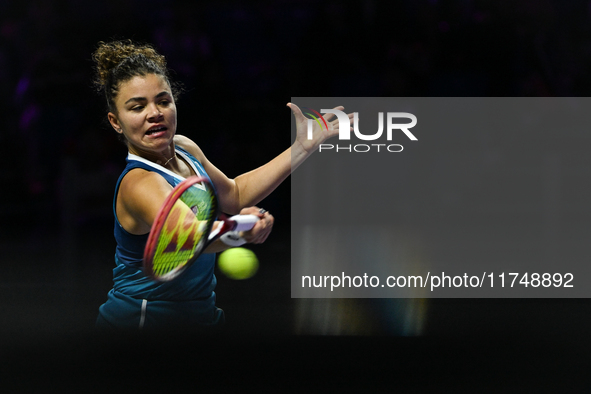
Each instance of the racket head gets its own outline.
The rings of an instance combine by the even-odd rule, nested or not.
[[[208,236],[217,217],[218,211],[217,197],[213,187],[208,179],[204,177],[193,176],[185,180],[176,186],[168,196],[160,209],[152,226],[144,251],[144,272],[153,279],[164,282],[173,280],[188,268],[200,255],[208,244]]]

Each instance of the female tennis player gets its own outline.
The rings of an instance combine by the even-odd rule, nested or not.
[[[115,221],[114,232],[117,244],[115,257],[114,284],[106,302],[100,307],[97,325],[101,327],[141,329],[195,326],[216,326],[224,321],[223,311],[216,307],[214,289],[217,283],[214,273],[215,253],[230,248],[221,240],[217,240],[178,278],[169,282],[158,282],[146,275],[142,269],[143,252],[153,222],[161,206],[174,187],[186,178],[196,175],[208,177],[217,192],[220,211],[229,214],[253,214],[261,218],[251,230],[242,233],[242,238],[248,243],[263,243],[272,229],[274,218],[269,212],[254,206],[268,195],[326,139],[338,133],[338,121],[330,122],[328,129],[314,128],[314,139],[307,139],[307,121],[296,104],[288,104],[295,116],[298,127],[297,138],[293,145],[267,164],[232,179],[211,163],[196,143],[186,137],[177,134],[177,115],[175,101],[179,92],[170,77],[165,58],[149,45],[141,45],[128,41],[114,41],[107,43],[101,42],[93,55],[97,73],[96,84],[106,98],[109,122],[128,147],[127,164],[116,185],[113,206]]]

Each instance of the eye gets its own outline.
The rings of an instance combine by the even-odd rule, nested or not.
[[[163,106],[167,106],[171,103],[167,100],[164,100],[158,103]]]
[[[139,105],[135,106],[131,108],[132,111],[136,111],[137,112],[142,110],[143,108],[143,106]]]

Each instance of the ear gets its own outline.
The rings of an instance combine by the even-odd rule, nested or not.
[[[121,134],[122,133],[122,129],[118,119],[114,113],[110,112],[107,114],[109,122],[116,132]]]

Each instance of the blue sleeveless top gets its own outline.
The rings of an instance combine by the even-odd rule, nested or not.
[[[130,234],[119,223],[116,212],[116,199],[121,180],[131,169],[140,168],[160,174],[173,187],[185,179],[161,166],[129,153],[127,160],[127,165],[117,182],[113,204],[115,223],[114,233],[117,244],[115,258],[117,265],[114,271],[114,285],[113,290],[137,299],[174,301],[209,300],[213,301],[211,305],[215,305],[215,295],[213,291],[216,285],[216,279],[214,274],[215,254],[202,254],[181,276],[170,282],[161,283],[153,280],[146,276],[142,269],[143,254],[146,242],[149,234],[139,235]],[[190,165],[197,175],[208,177],[201,163],[185,150],[177,146],[176,150],[178,155],[184,159]]]

